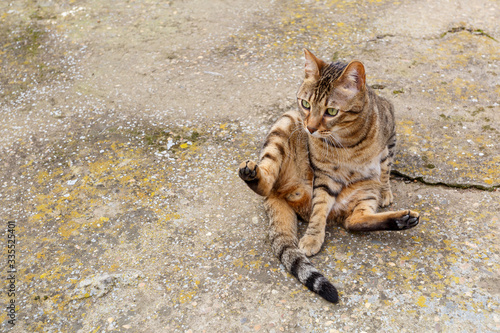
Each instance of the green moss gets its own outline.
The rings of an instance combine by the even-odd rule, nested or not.
[[[470,115],[474,116],[478,115],[478,114],[483,112],[486,110],[482,107],[480,107],[478,108],[470,113],[472,114]]]
[[[51,80],[63,72],[62,65],[58,60],[65,56],[59,48],[52,42],[45,26],[47,23],[42,19],[54,17],[48,13],[43,13],[39,10],[34,10],[34,13],[27,18],[22,16],[9,15],[0,21],[0,83],[3,89],[0,98],[8,98],[16,95],[28,89],[34,85],[46,81]]]
[[[44,34],[40,29],[40,27],[31,25],[26,27],[22,34],[15,40],[25,47],[25,52],[30,56],[35,57],[38,52],[40,45],[41,40]]]
[[[41,20],[52,19],[56,19],[57,17],[54,13],[50,12],[48,8],[47,7],[43,8],[39,6],[37,6],[33,11],[29,17],[33,20]]]
[[[199,129],[195,129],[184,127],[175,127],[167,129],[161,129],[155,128],[149,129],[145,129],[141,132],[144,136],[144,141],[146,145],[156,147],[160,152],[168,150],[175,153],[187,147],[206,140]]]
[[[197,131],[193,131],[190,138],[193,142],[197,140],[198,139],[200,135]]]
[[[144,138],[146,144],[151,145],[161,145],[168,140],[169,137],[172,137],[165,131],[159,130],[161,131],[156,130],[149,134],[146,134]]]
[[[331,59],[332,62],[338,61],[340,59],[339,52],[340,51],[335,51],[332,56]]]

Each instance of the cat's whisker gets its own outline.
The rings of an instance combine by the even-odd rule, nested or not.
[[[340,154],[342,158],[342,162],[346,163],[348,159],[348,150],[344,147],[340,141],[334,137],[333,133],[329,135],[339,147],[340,145],[339,156]]]
[[[330,137],[328,137],[330,136],[326,137],[327,142],[327,146],[331,145],[328,142],[332,143],[332,158],[336,158],[336,153],[335,155],[336,150],[334,147],[333,149],[334,143]]]
[[[332,146],[340,146],[341,149],[335,149],[335,150],[337,153],[337,162],[340,163],[345,162],[346,160],[346,156],[344,155],[344,151],[345,149],[341,144],[333,135],[334,134],[330,134],[327,138],[328,141],[332,143]]]

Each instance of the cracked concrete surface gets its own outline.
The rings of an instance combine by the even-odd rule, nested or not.
[[[6,311],[0,312],[1,331],[22,332],[363,332],[386,331],[500,332],[500,254],[499,241],[500,193],[499,94],[500,7],[497,1],[480,0],[458,1],[254,1],[118,1],[86,0],[65,2],[43,1],[0,2],[0,146],[2,159],[0,202],[2,221],[16,220],[16,326],[9,325]],[[303,75],[302,47],[327,60],[361,60],[366,66],[368,83],[394,102],[397,111],[399,147],[395,177],[391,180],[395,197],[394,209],[408,208],[421,212],[421,225],[406,232],[348,233],[337,226],[328,226],[326,244],[312,262],[339,288],[341,301],[337,306],[326,303],[297,283],[271,254],[266,233],[266,218],[259,198],[240,181],[235,170],[242,160],[256,157],[262,139],[271,123],[282,113],[295,107],[295,91]],[[1,275],[7,275],[7,247],[2,245]],[[4,310],[10,299],[2,284],[0,306]],[[432,183],[451,185],[459,188],[427,185]]]

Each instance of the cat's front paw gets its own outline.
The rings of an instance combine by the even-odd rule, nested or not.
[[[301,239],[299,242],[299,247],[307,256],[311,256],[316,254],[319,252],[324,241],[324,232],[323,234],[315,235],[311,235],[305,234]]]
[[[391,190],[387,191],[383,191],[381,192],[381,196],[380,207],[386,207],[390,205],[393,201],[393,195]]]
[[[239,167],[239,174],[240,178],[247,182],[250,181],[255,180],[257,177],[258,170],[258,166],[254,161],[248,160],[246,162],[242,162]]]
[[[391,223],[392,230],[404,230],[412,228],[419,224],[419,215],[418,213],[414,211],[409,210],[407,211],[402,211],[400,217],[391,219],[390,221]]]

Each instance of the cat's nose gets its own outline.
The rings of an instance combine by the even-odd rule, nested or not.
[[[307,128],[310,134],[312,134],[317,131],[317,128],[312,127],[308,126],[307,127]]]

